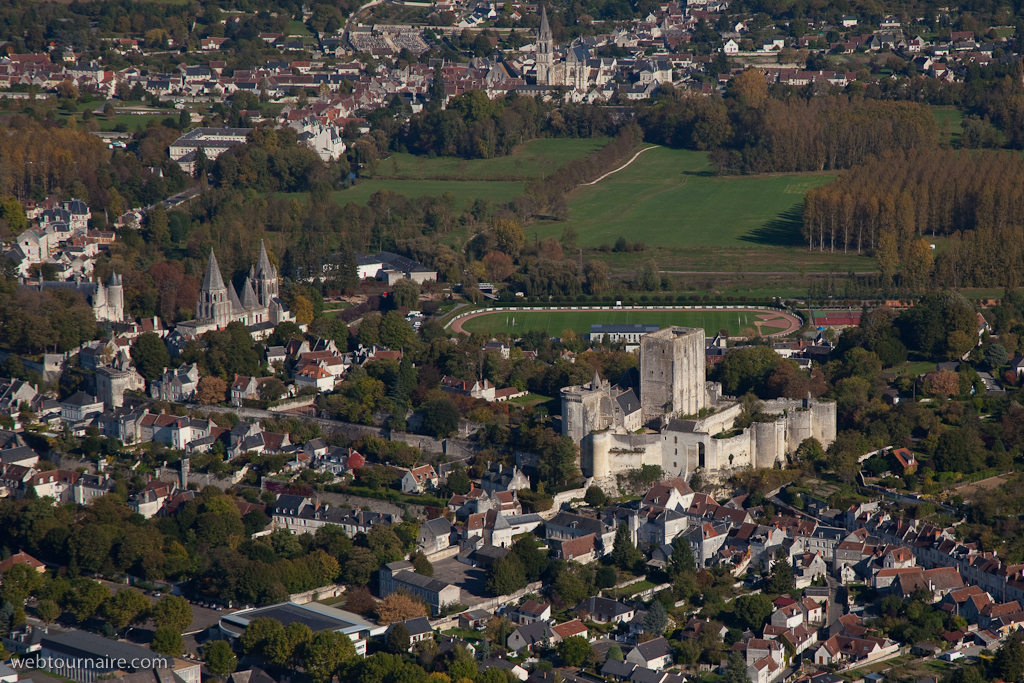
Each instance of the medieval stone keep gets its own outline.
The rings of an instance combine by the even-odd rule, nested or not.
[[[817,438],[826,448],[836,439],[836,404],[811,398],[765,400],[761,412],[772,417],[739,430],[735,426],[744,411],[736,398],[721,396],[721,385],[706,381],[704,329],[671,327],[643,336],[640,346],[640,369],[625,373],[616,385],[596,375],[589,384],[562,388],[563,432],[580,446],[582,474],[599,480],[646,465],[660,465],[669,476],[687,476],[699,469],[712,478],[724,478],[736,467],[771,467],[784,461],[806,438]]]

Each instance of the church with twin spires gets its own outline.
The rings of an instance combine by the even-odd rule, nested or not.
[[[212,249],[196,305],[195,320],[184,324],[196,328],[194,333],[199,334],[212,329],[220,329],[236,321],[248,326],[275,326],[282,322],[295,320],[279,297],[279,282],[277,269],[270,262],[262,239],[258,261],[250,270],[239,295],[232,284],[224,282],[214,253]]]

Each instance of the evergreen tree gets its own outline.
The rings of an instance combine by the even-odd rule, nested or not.
[[[657,600],[653,600],[651,604],[648,608],[644,620],[644,630],[648,633],[655,637],[662,636],[668,625],[668,616],[664,606]]]
[[[669,559],[667,570],[670,577],[674,580],[682,576],[694,574],[696,570],[696,565],[690,545],[687,539],[680,535],[675,538],[672,544],[672,553]]]
[[[616,532],[613,549],[609,557],[611,563],[623,570],[628,571],[633,571],[636,566],[643,560],[643,556],[636,547],[631,539],[630,533],[625,524],[620,524]]]
[[[1024,673],[1024,646],[1016,635],[1012,635],[997,651],[993,664],[993,671],[995,675],[1005,681],[1018,681]]]
[[[785,554],[785,551],[780,548],[776,555],[775,566],[774,564],[772,575],[768,583],[768,592],[780,594],[790,591],[795,587],[794,578],[792,566]]]
[[[737,652],[733,652],[729,655],[727,667],[724,674],[721,679],[721,683],[751,683],[747,670],[747,666],[745,658]]]

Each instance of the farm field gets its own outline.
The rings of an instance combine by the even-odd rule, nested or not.
[[[591,324],[656,324],[662,327],[672,326],[703,327],[708,335],[715,335],[722,329],[728,330],[731,335],[753,336],[754,332],[754,322],[758,315],[774,315],[771,311],[736,310],[694,311],[659,311],[655,310],[605,311],[529,311],[517,310],[501,311],[466,319],[461,326],[465,332],[493,335],[501,333],[520,335],[527,330],[542,329],[548,334],[557,336],[568,328],[579,334],[589,334]],[[778,327],[761,326],[763,333],[774,333],[783,330],[786,322],[778,321]]]
[[[568,161],[584,157],[606,145],[610,139],[537,139],[520,146],[512,155],[487,159],[466,160],[450,157],[436,157],[432,158],[402,153],[395,153],[379,163],[374,174],[374,178],[403,179],[492,180],[527,179],[544,177]]]
[[[633,164],[594,185],[579,188],[570,196],[568,221],[539,220],[524,227],[528,240],[560,237],[567,226],[574,227],[585,257],[607,262],[613,272],[627,276],[652,259],[671,276],[684,276],[688,273],[728,273],[750,278],[752,288],[779,285],[805,293],[806,282],[792,282],[791,277],[808,273],[874,272],[877,266],[872,258],[849,253],[807,251],[800,233],[803,193],[836,177],[828,173],[719,177],[711,176],[707,153],[660,148],[644,153]],[[476,160],[394,154],[378,164],[373,176],[333,195],[336,202],[365,204],[373,193],[386,189],[408,197],[437,196],[449,191],[455,193],[459,211],[478,199],[504,204],[524,191],[527,179],[542,177],[571,159],[583,157],[605,144],[608,140],[540,139],[525,143],[511,156]],[[648,245],[645,252],[619,253],[598,250],[603,245],[614,245],[619,236]],[[457,250],[469,236],[457,229],[442,239]],[[764,273],[789,274],[786,282],[769,283],[760,276]]]
[[[777,174],[758,176],[715,177],[710,174],[707,153],[658,147],[645,153],[628,167],[591,186],[580,187],[570,196],[568,222],[551,223],[537,230],[542,238],[559,235],[566,225],[571,225],[579,235],[579,245],[585,248],[614,243],[620,237],[658,247],[693,247],[803,246],[800,230],[803,193],[833,179],[835,174]]]

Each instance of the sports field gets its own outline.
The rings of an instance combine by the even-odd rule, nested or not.
[[[567,224],[576,229],[580,246],[591,247],[614,243],[620,237],[658,247],[730,247],[763,245],[784,246],[802,246],[800,231],[803,193],[833,179],[833,174],[777,174],[754,176],[715,177],[711,174],[707,153],[658,147],[645,153],[628,167],[591,186],[580,187],[570,197],[568,222],[538,226],[539,237],[558,236]]]
[[[483,159],[466,160],[452,157],[429,157],[398,153],[393,154],[378,164],[374,174],[374,178],[400,179],[405,180],[446,179],[463,181],[528,179],[545,177],[569,161],[584,157],[606,145],[610,138],[594,139],[539,139],[528,142],[516,149],[512,155]]]
[[[591,324],[656,324],[663,328],[668,326],[703,327],[708,335],[714,335],[724,328],[733,336],[753,336],[756,332],[754,323],[763,317],[767,322],[760,325],[762,335],[783,331],[788,323],[772,311],[739,310],[685,311],[634,310],[628,311],[525,311],[520,309],[490,313],[457,321],[453,328],[461,323],[461,330],[470,333],[521,335],[528,330],[543,329],[548,335],[557,336],[569,328],[578,334],[589,334]]]

